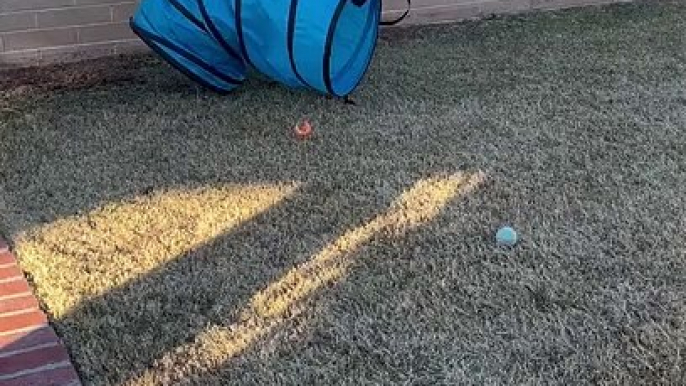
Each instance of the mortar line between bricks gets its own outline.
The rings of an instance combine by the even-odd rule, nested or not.
[[[55,363],[38,367],[37,368],[22,370],[6,375],[0,375],[0,381],[4,381],[14,379],[25,376],[36,374],[41,372],[70,367],[73,365],[68,361],[64,361]]]
[[[67,7],[55,7],[36,9],[27,9],[8,11],[4,12],[0,12],[0,15],[13,15],[25,13],[42,13],[47,12],[62,11],[74,6],[71,5]],[[122,5],[135,4],[135,0],[128,1],[124,0],[119,2],[113,2],[108,4],[104,4],[82,5],[75,8],[96,8],[101,7]]]
[[[38,48],[23,49],[17,50],[0,52],[0,58],[5,54],[28,53],[42,53],[64,49],[86,49],[92,47],[106,45],[108,46],[113,45],[125,43],[140,43],[140,40],[136,39],[118,39],[105,42],[83,43],[72,44]]]
[[[0,332],[0,337],[12,335],[22,333],[29,333],[42,328],[48,327],[50,325],[47,323],[42,323],[40,324],[31,326],[3,332]]]
[[[0,320],[28,318],[34,320],[32,313],[40,313],[41,317],[36,324],[7,331],[0,330],[0,338],[6,341],[9,336],[9,342],[20,342],[27,336],[43,330],[47,333],[40,339],[33,339],[33,345],[25,344],[23,348],[17,347],[12,348],[13,343],[5,344],[5,350],[0,352],[0,358],[4,361],[19,361],[26,356],[40,355],[46,350],[67,350],[52,328],[46,314],[39,307],[34,305],[38,303],[34,292],[30,289],[24,292],[0,294],[0,301],[10,301],[14,299],[30,298],[30,303],[15,303],[19,306],[26,304],[29,308],[0,313]],[[59,355],[48,358],[51,363],[39,366],[40,363],[33,363],[38,367],[27,368],[33,366],[29,363],[18,363],[25,368],[18,367],[12,374],[0,368],[0,385],[10,382],[24,384],[34,377],[47,378],[55,371],[66,371],[70,379],[64,379],[61,383],[68,381],[68,386],[80,386],[81,382],[71,360],[67,355],[66,359]],[[16,258],[10,250],[8,246],[0,236],[0,254],[4,263],[0,264],[0,268],[10,268],[10,272],[15,272],[19,264]],[[23,273],[9,278],[0,279],[0,284],[13,283],[20,280],[27,281]]]
[[[18,276],[9,277],[11,278],[0,279],[0,284],[8,283],[22,280],[24,279],[23,275],[16,275]]]
[[[20,292],[22,293],[18,293],[6,295],[0,295],[0,301],[9,300],[17,298],[25,297],[29,296],[33,296],[33,293],[31,292]]]
[[[32,313],[36,311],[40,311],[41,310],[37,307],[31,307],[23,309],[13,311],[3,312],[5,313],[0,313],[0,318],[4,317],[8,317]]]
[[[36,345],[28,348],[20,349],[15,350],[6,352],[0,352],[0,359],[10,357],[16,355],[23,354],[43,349],[48,348],[59,346],[59,341],[53,341],[53,342]]]

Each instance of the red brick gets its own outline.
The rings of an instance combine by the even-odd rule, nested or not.
[[[15,277],[22,277],[23,279],[23,274],[22,272],[17,265],[10,265],[12,266],[7,266],[3,268],[1,266],[0,269],[0,280],[7,279]]]
[[[48,326],[44,326],[35,330],[8,335],[0,336],[0,353],[25,349],[53,342],[59,342],[59,339],[52,328]]]
[[[29,309],[38,309],[38,303],[35,297],[31,293],[21,297],[12,298],[0,299],[0,316],[4,313],[19,311]]]
[[[0,334],[13,331],[42,325],[47,323],[47,317],[39,310],[31,312],[8,316],[0,316]]]
[[[38,368],[44,366],[70,360],[68,354],[63,346],[54,346],[56,347],[51,347],[5,357],[0,357],[0,369],[2,369],[3,375],[10,375],[15,372]]]
[[[7,242],[1,237],[0,238],[0,251],[6,250],[9,249]]]
[[[0,298],[4,296],[22,293],[31,292],[31,289],[26,281],[22,277],[20,280],[16,280],[2,283],[0,283]]]
[[[0,386],[68,386],[81,385],[77,374],[72,367],[65,367],[56,369],[43,371],[39,373],[27,375],[25,376],[3,381],[0,382]]]
[[[14,264],[17,262],[16,261],[14,257],[9,251],[5,250],[4,249],[4,253],[1,247],[0,250],[0,265]]]

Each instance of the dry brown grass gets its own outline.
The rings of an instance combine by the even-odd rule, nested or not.
[[[207,371],[216,371],[231,359],[262,338],[305,312],[308,298],[319,291],[336,283],[347,275],[353,261],[354,254],[373,238],[385,234],[392,237],[398,237],[434,219],[455,196],[467,194],[477,187],[483,177],[478,175],[470,176],[454,175],[418,181],[416,185],[406,192],[384,213],[364,224],[348,231],[326,246],[309,260],[294,268],[253,295],[244,310],[239,313],[238,322],[228,326],[214,326],[200,334],[192,343],[178,348],[175,352],[167,354],[156,367],[131,382],[132,385],[150,385],[183,382],[189,376]]]
[[[17,100],[5,98],[0,123],[0,219],[57,330],[68,345],[86,384],[101,385],[185,383],[201,385],[334,384],[527,384],[680,385],[685,383],[686,315],[686,194],[686,54],[686,9],[681,2],[659,2],[518,17],[385,33],[371,75],[355,95],[356,107],[255,81],[226,98],[200,91],[164,65],[131,66],[112,83],[90,82],[92,88],[37,87]],[[493,232],[505,222],[515,226],[523,240],[513,251],[494,246]],[[309,142],[294,141],[289,129],[304,116],[314,121],[316,136]]]
[[[62,318],[86,299],[102,295],[173,260],[205,245],[293,194],[296,186],[230,186],[189,190],[173,190],[133,199],[128,202],[111,203],[85,214],[64,218],[27,231],[17,239],[16,252],[22,256],[22,267],[31,273],[33,280],[40,284],[37,293],[54,318]]]

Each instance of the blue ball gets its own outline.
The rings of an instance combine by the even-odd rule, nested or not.
[[[496,242],[498,246],[512,247],[517,243],[518,237],[516,232],[512,227],[507,226],[499,229],[496,234]]]

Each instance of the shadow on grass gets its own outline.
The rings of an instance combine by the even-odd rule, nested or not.
[[[146,372],[137,382],[144,384],[169,383],[170,379],[188,382],[192,379],[199,384],[209,383],[198,372],[217,373],[231,360],[275,332],[281,330],[300,316],[312,303],[307,301],[324,290],[346,280],[352,267],[356,265],[355,256],[372,241],[386,239],[402,239],[405,234],[434,221],[451,201],[462,195],[468,194],[482,182],[482,175],[468,176],[456,175],[430,178],[419,181],[402,193],[387,209],[360,225],[346,231],[323,247],[308,260],[294,267],[253,295],[234,320],[210,327],[189,344],[165,356],[158,364],[158,368]],[[174,379],[175,372],[184,367],[191,369],[178,378]]]
[[[259,93],[236,93],[227,107],[226,99],[187,90],[164,91],[165,102],[153,97],[168,81],[155,77],[152,89],[130,85],[124,94],[97,89],[88,93],[91,98],[71,93],[59,94],[36,110],[37,118],[27,117],[15,127],[27,130],[12,149],[27,152],[5,162],[12,166],[5,187],[12,191],[31,191],[37,202],[24,201],[27,196],[11,196],[8,213],[13,235],[23,235],[18,250],[54,318],[56,330],[64,337],[87,384],[122,384],[153,376],[155,385],[165,377],[175,377],[186,368],[182,363],[164,373],[145,373],[150,366],[164,364],[166,357],[190,344],[204,341],[198,337],[213,327],[229,327],[240,322],[254,295],[328,247],[337,237],[375,217],[417,181],[455,170],[451,165],[428,164],[422,159],[404,159],[412,165],[398,169],[399,155],[362,151],[379,138],[372,132],[356,138],[357,126],[349,133],[337,133],[328,140],[325,122],[336,128],[356,124],[369,109],[341,111],[338,103],[269,86]],[[99,234],[107,234],[108,221],[133,202],[143,211],[154,213],[156,198],[174,190],[190,192],[229,186],[245,187],[293,185],[302,186],[260,213],[177,255],[163,249],[175,242],[159,243],[158,229],[146,227],[148,217],[122,225],[131,228],[111,241]],[[122,284],[106,283],[95,290],[61,280],[47,270],[70,269],[69,280],[79,281],[79,269],[88,277],[110,277],[120,282],[117,263],[109,257],[110,253],[138,259],[147,254],[146,247],[161,248],[165,257],[151,270],[144,269]],[[296,143],[282,128],[308,112],[323,126],[318,138],[306,143]],[[194,363],[221,354],[221,349],[187,359]],[[47,268],[44,255],[60,257],[68,269],[54,262]],[[255,112],[253,106],[269,101],[274,110]],[[222,202],[214,201],[202,209],[209,212]],[[54,126],[37,125],[34,120],[54,122]],[[66,304],[49,304],[62,296]],[[70,111],[59,109],[59,103],[72,107]],[[58,162],[44,163],[51,156]],[[254,338],[245,348],[262,338]],[[200,374],[207,366],[198,365]]]
[[[98,384],[120,384],[128,380],[138,384],[163,384],[193,367],[203,370],[215,366],[214,372],[222,368],[221,361],[229,359],[266,336],[286,319],[292,319],[298,305],[315,293],[344,279],[348,270],[348,257],[371,240],[384,234],[402,233],[432,219],[461,189],[472,190],[478,182],[478,177],[455,176],[445,182],[420,182],[408,198],[397,200],[389,213],[379,214],[379,209],[391,203],[382,201],[356,207],[355,216],[341,221],[335,218],[341,214],[330,208],[345,201],[340,191],[328,195],[308,188],[245,223],[125,284],[83,301],[56,321],[57,330],[69,339],[71,349],[86,380]],[[165,371],[144,372],[154,363]],[[346,232],[346,224],[364,224]],[[404,186],[393,188],[400,194],[406,190]]]
[[[254,82],[222,99],[199,91],[166,68],[155,66],[137,72],[135,83],[75,92],[56,92],[4,126],[0,146],[0,170],[9,234],[19,241],[20,256],[49,302],[50,283],[77,303],[55,313],[56,324],[70,346],[86,380],[98,384],[172,380],[193,373],[186,381],[204,385],[232,378],[254,383],[264,366],[272,366],[271,376],[278,377],[279,364],[254,344],[272,339],[262,335],[236,342],[233,334],[245,325],[265,328],[285,349],[277,353],[295,367],[307,366],[308,376],[336,376],[354,369],[383,384],[400,370],[418,370],[417,379],[432,381],[453,370],[455,384],[481,374],[483,383],[560,379],[569,384],[590,382],[592,370],[616,378],[647,374],[646,379],[679,370],[678,328],[666,319],[680,313],[678,291],[639,290],[630,282],[677,281],[670,268],[633,250],[636,238],[657,251],[677,239],[659,229],[677,229],[678,211],[645,212],[647,195],[659,206],[672,205],[682,186],[679,174],[660,162],[668,155],[679,160],[678,145],[668,149],[662,142],[681,144],[682,135],[667,122],[646,122],[646,116],[666,116],[680,122],[678,54],[672,54],[683,13],[653,12],[647,19],[638,5],[619,18],[593,11],[507,20],[419,31],[405,40],[383,42],[375,69],[357,95],[358,108]],[[225,186],[279,185],[294,183],[302,186],[295,194],[238,226],[214,234],[190,250],[170,254],[156,267],[98,292],[72,286],[22,251],[22,245],[44,229],[80,217],[89,234],[89,214],[106,206],[105,211],[167,191]],[[346,283],[344,270],[319,284],[347,289],[311,307],[335,307],[339,311],[310,318],[327,327],[289,353],[289,330],[303,332],[283,310],[285,325],[263,324],[263,311],[253,311],[261,290],[273,287],[276,294],[303,293],[288,277],[331,248],[343,236],[384,216],[387,206],[419,180],[456,171],[483,171],[496,180],[467,210],[451,212],[450,221],[465,221],[465,227],[427,221],[430,231],[409,232],[399,239],[371,236],[370,249],[378,248],[374,265],[358,261],[361,273]],[[497,260],[477,233],[504,219],[521,222],[536,240],[506,264]],[[97,277],[105,266],[79,230],[64,238],[80,251],[69,256],[85,277]],[[653,352],[621,339],[658,319],[665,334],[655,333]],[[293,141],[288,130],[304,115],[314,120],[317,137],[306,144]],[[332,355],[341,367],[324,374],[328,364],[316,362]],[[320,351],[306,363],[300,356],[318,344]],[[245,351],[232,358],[221,353],[231,345]],[[680,268],[683,259],[665,253],[662,258]],[[627,307],[644,313],[626,323]],[[413,284],[409,289],[394,287],[396,279]],[[360,249],[339,256],[362,256]],[[328,317],[352,318],[337,324]],[[396,361],[387,367],[372,365],[384,361]],[[347,354],[361,363],[345,363]],[[297,368],[289,381],[298,382]],[[429,275],[436,283],[422,282]]]
[[[356,139],[355,132],[332,134],[324,124],[339,127],[356,124],[371,108],[352,109],[337,102],[269,86],[256,93],[236,93],[227,99],[193,91],[187,84],[172,91],[165,75],[144,69],[152,78],[142,85],[127,85],[122,92],[94,89],[88,99],[77,93],[63,92],[39,103],[38,119],[56,123],[46,128],[26,118],[16,126],[27,130],[19,138],[33,143],[15,143],[9,150],[29,152],[5,161],[14,167],[6,181],[10,191],[29,189],[42,204],[20,203],[26,196],[12,197],[9,214],[15,235],[28,231],[28,237],[46,245],[43,253],[61,255],[70,270],[86,270],[85,275],[98,276],[98,270],[118,270],[116,263],[96,250],[109,241],[114,254],[119,249],[146,248],[146,236],[154,240],[159,234],[142,235],[137,244],[124,238],[114,241],[100,240],[98,227],[108,228],[107,217],[133,201],[146,202],[173,190],[189,191],[225,186],[271,186],[295,183],[303,187],[265,211],[177,256],[167,256],[155,269],[142,271],[121,285],[106,284],[107,289],[90,295],[77,285],[52,280],[50,272],[42,272],[40,253],[28,250],[29,241],[19,248],[21,255],[36,254],[36,260],[28,264],[40,291],[45,291],[48,311],[56,311],[54,326],[67,343],[87,384],[119,384],[145,377],[148,367],[195,340],[210,327],[237,324],[254,294],[322,250],[339,236],[375,217],[404,191],[422,178],[446,172],[453,168],[405,158],[412,166],[399,169],[386,152],[378,154],[360,150],[379,140],[372,131]],[[320,137],[306,143],[296,143],[283,128],[304,114],[321,124]],[[69,299],[82,298],[75,306],[50,307],[52,284]],[[53,227],[72,222],[77,224],[48,238]],[[177,376],[183,365],[152,377]],[[220,354],[222,350],[189,358],[190,362]],[[257,110],[253,107],[269,103],[274,111]],[[134,260],[146,250],[126,252]],[[46,157],[54,157],[60,161],[46,165]],[[114,272],[100,272],[104,277],[118,277]],[[146,228],[132,222],[133,232]],[[166,100],[155,98],[159,92]],[[63,111],[60,105],[72,107]]]

